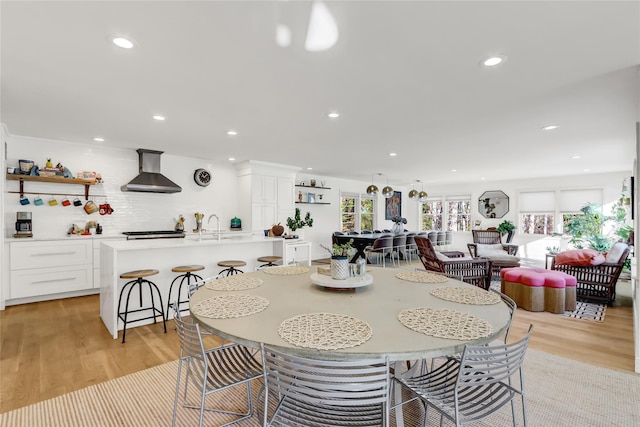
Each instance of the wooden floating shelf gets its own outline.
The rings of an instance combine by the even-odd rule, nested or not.
[[[299,204],[309,204],[324,205],[328,205],[332,203],[328,202],[305,202],[297,201],[294,203]]]
[[[67,178],[58,176],[52,177],[35,176],[15,174],[6,174],[6,180],[20,181],[20,192],[19,190],[20,198],[24,196],[24,181],[35,182],[40,182],[53,183],[66,184],[83,185],[85,188],[84,196],[87,201],[89,197],[89,188],[91,185],[95,185],[95,181],[77,178]]]
[[[332,188],[328,187],[313,186],[307,185],[300,185],[296,184],[295,187],[309,188],[325,190],[329,190]]]

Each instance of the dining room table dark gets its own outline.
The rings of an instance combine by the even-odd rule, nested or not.
[[[366,255],[365,250],[368,246],[372,246],[377,238],[384,236],[388,236],[393,234],[384,232],[382,233],[362,234],[354,235],[335,235],[334,238],[338,244],[346,244],[349,240],[353,240],[352,245],[356,251],[350,260],[350,263],[354,263],[357,259],[361,257],[365,259],[369,263]]]

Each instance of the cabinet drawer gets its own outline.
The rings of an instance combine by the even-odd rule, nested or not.
[[[10,299],[20,298],[53,294],[93,288],[93,274],[91,266],[86,266],[45,268],[41,269],[19,270],[11,271]]]
[[[93,253],[91,241],[49,241],[45,242],[15,242],[10,245],[11,270],[29,269],[50,267],[82,265],[92,263]]]

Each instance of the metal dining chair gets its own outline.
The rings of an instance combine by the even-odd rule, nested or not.
[[[180,389],[184,369],[184,390],[182,400],[182,407],[200,410],[199,427],[203,425],[204,411],[218,412],[238,416],[238,418],[224,425],[228,425],[252,417],[254,410],[251,382],[263,376],[262,366],[250,349],[238,344],[226,344],[211,349],[205,350],[199,324],[183,320],[179,310],[173,304],[174,318],[180,340],[181,347],[176,384],[173,411],[172,426],[176,425]],[[239,385],[246,385],[247,412],[237,412],[204,406],[207,395]],[[189,383],[198,389],[197,393],[188,393]]]
[[[296,356],[262,345],[265,393],[263,426],[388,426],[390,405],[390,367],[388,357],[381,357],[357,360],[327,361]],[[270,400],[277,400],[274,413],[268,414]]]
[[[445,249],[444,248],[444,247],[446,243],[446,232],[444,231],[438,231],[436,237],[436,246],[437,250]]]
[[[398,264],[396,265],[400,266],[401,256],[406,260],[407,259],[406,248],[407,236],[404,234],[398,234],[393,237],[392,261],[395,267],[395,262],[394,260],[397,256]]]
[[[415,238],[418,235],[415,233],[408,233],[406,236],[406,247],[407,263],[411,263],[415,254],[416,258],[418,255],[418,250]]]
[[[377,256],[376,263],[379,264],[381,257],[382,259],[383,268],[386,268],[386,259],[387,255],[391,256],[392,260],[392,265],[394,265],[393,256],[392,254],[393,250],[393,236],[390,235],[386,236],[382,236],[375,240],[372,246],[365,249],[365,252],[368,260],[372,253]]]
[[[428,410],[431,406],[441,414],[441,426],[443,418],[447,418],[459,426],[483,419],[510,403],[514,427],[516,426],[515,399],[520,396],[522,404],[522,414],[525,427],[527,426],[527,420],[523,365],[533,326],[531,324],[525,336],[514,343],[485,346],[474,346],[466,345],[459,360],[452,358],[437,368],[425,374],[408,377],[396,377],[397,381],[421,399],[425,407],[424,427],[428,419]],[[512,381],[515,375],[519,377],[519,381]]]

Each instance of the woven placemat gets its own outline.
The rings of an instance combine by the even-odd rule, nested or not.
[[[209,289],[213,290],[232,291],[252,289],[260,286],[263,282],[263,280],[252,276],[241,274],[230,276],[206,282],[204,286]]]
[[[203,300],[193,305],[190,309],[193,314],[207,318],[222,319],[242,317],[257,313],[264,310],[269,304],[269,301],[263,297],[252,295],[235,294],[237,295],[227,295],[217,296]]]
[[[367,341],[372,335],[372,329],[367,323],[359,319],[346,315],[326,313],[310,313],[296,316],[283,321],[278,330],[279,335],[285,340],[296,346],[324,350],[334,350],[355,347]]]
[[[300,266],[291,266],[289,267],[274,267],[266,268],[263,270],[266,274],[279,275],[298,275],[307,273],[310,271],[308,267]]]
[[[502,300],[498,294],[477,288],[445,287],[440,287],[430,290],[430,294],[438,298],[459,303],[477,305],[490,305],[499,303]]]
[[[442,283],[446,282],[450,279],[443,275],[426,272],[418,271],[404,271],[396,274],[396,277],[400,279],[413,282],[428,283]]]
[[[397,317],[403,325],[412,330],[431,336],[450,339],[467,340],[489,336],[492,331],[491,325],[485,320],[472,315],[455,310],[423,307],[402,310]]]

